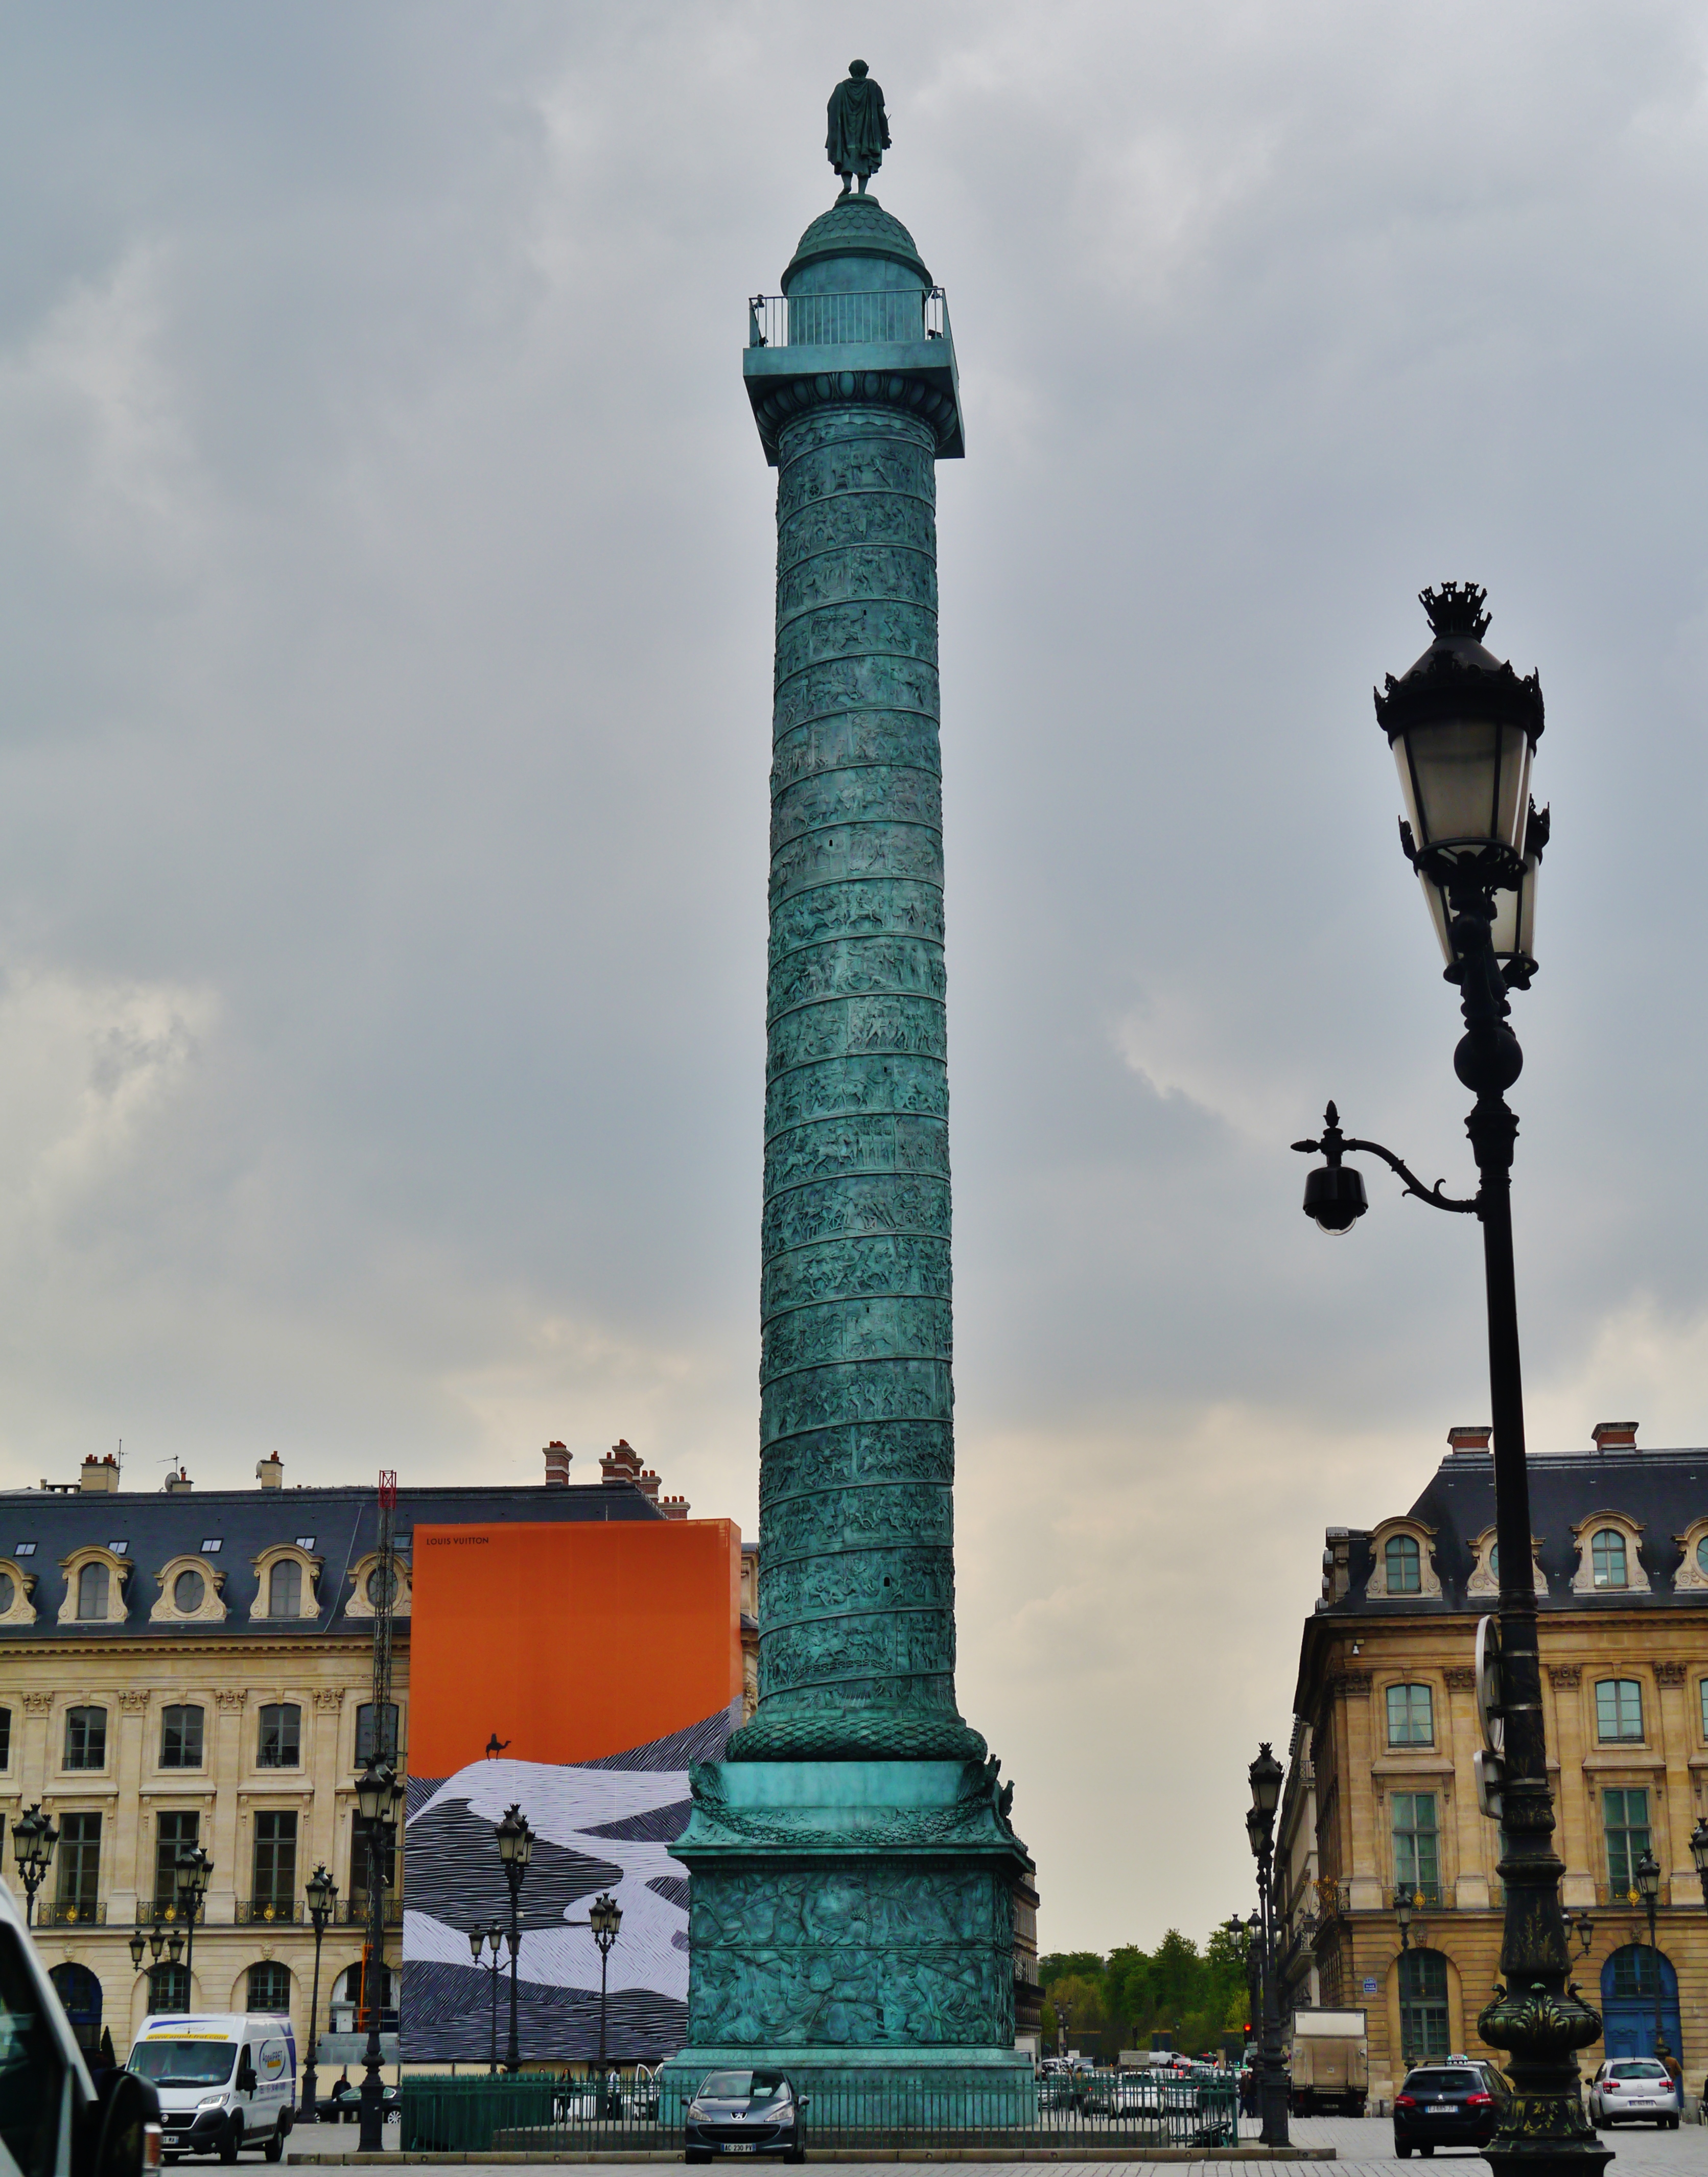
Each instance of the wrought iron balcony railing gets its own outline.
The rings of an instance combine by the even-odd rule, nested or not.
[[[909,344],[927,340],[950,340],[946,292],[940,286],[928,290],[884,290],[849,293],[753,297],[750,300],[749,347],[808,347]]]
[[[1448,1909],[1449,1902],[1438,1880],[1411,1884],[1405,1893],[1410,1895],[1415,1909],[1420,1911]],[[1383,1896],[1384,1907],[1391,1910],[1401,1891],[1398,1887],[1384,1888]]]
[[[79,1925],[104,1925],[106,1920],[107,1908],[105,1901],[66,1900],[44,1901],[37,1900],[34,1917],[38,1924],[66,1926]]]
[[[332,1924],[359,1928],[368,1925],[369,1914],[367,1900],[358,1891],[355,1896],[336,1900]],[[388,1890],[383,1898],[382,1926],[388,1930],[401,1928],[403,1922],[404,1905],[401,1895],[396,1891]]]
[[[167,1926],[188,1927],[192,1909],[173,1892],[156,1898],[139,1896],[134,1909],[134,1920],[138,1925],[150,1925],[157,1918]],[[205,1898],[195,1909],[195,1923],[199,1927],[206,1925],[206,1906]]]
[[[305,1917],[303,1900],[293,1897],[257,1897],[236,1900],[234,1918],[235,1924],[292,1923],[299,1922]]]
[[[1645,1910],[1642,1899],[1634,1884],[1625,1887],[1599,1884],[1596,1886],[1597,1905],[1613,1909],[1627,1908],[1643,1918]],[[1672,1903],[1670,1880],[1664,1874],[1661,1880],[1656,1902],[1660,1908],[1667,1908]]]

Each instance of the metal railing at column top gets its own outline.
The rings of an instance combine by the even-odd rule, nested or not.
[[[881,290],[839,293],[753,296],[749,302],[749,346],[789,348],[910,344],[926,340],[951,341],[946,292],[940,286],[926,290]]]

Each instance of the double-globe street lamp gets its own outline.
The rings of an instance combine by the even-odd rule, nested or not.
[[[1287,2072],[1280,2043],[1276,1965],[1277,1961],[1271,1905],[1274,1828],[1285,1772],[1266,1741],[1247,1771],[1252,1803],[1247,1815],[1247,1839],[1258,1865],[1261,2022],[1258,2067],[1261,2139],[1273,2148],[1289,2146]]]
[[[304,1884],[305,1896],[315,1936],[311,2001],[311,2019],[303,2075],[302,2120],[306,2123],[316,2121],[318,2087],[316,2054],[318,2027],[318,1994],[324,1932],[336,1909],[337,1886],[322,1862]]]
[[[567,1925],[589,1928],[598,1947],[601,1958],[600,2024],[598,2064],[599,2076],[603,2079],[606,2063],[607,2034],[607,1972],[608,1956],[620,1929],[623,1912],[608,1893],[601,1893],[594,1901],[587,1921],[568,1921]],[[619,2109],[607,2114],[621,2114]]]
[[[359,2092],[358,2152],[383,2151],[384,2100],[380,2027],[386,1975],[384,1956],[384,1893],[387,1879],[386,1858],[391,1816],[403,1790],[388,1764],[373,1755],[356,1784],[357,1815],[365,1839],[368,1931],[368,1956],[363,1970],[363,1993],[368,2017],[368,2035],[363,2055],[364,2076]]]
[[[513,2075],[520,2071],[518,2016],[518,1972],[520,1939],[520,1893],[536,1839],[516,1802],[511,1804],[494,1831],[510,1895],[510,2021],[506,2070]]]
[[[35,1896],[49,1873],[59,1832],[38,1801],[15,1818],[13,1824],[13,1846],[16,1862],[26,1893],[26,1926],[31,1923]]]
[[[185,1959],[187,1979],[186,2010],[194,2007],[194,1951],[195,1929],[210,1880],[213,1863],[210,1853],[200,1844],[179,1847],[173,1865],[176,1901],[180,1911],[187,1916],[188,1934]]]
[[[471,1950],[476,1969],[486,1968],[490,1985],[490,2038],[489,2076],[497,2074],[497,2012],[498,1958],[504,1938],[500,1923],[495,1918],[485,1930],[477,1928],[469,1931]],[[489,1952],[489,1961],[483,1952]]]
[[[167,1963],[175,1968],[184,1952],[184,1938],[174,1925],[169,1931],[157,1910],[147,1935],[139,1925],[134,1930],[128,1945],[135,1972],[141,1974],[145,1951],[151,1956],[150,2008],[154,2009],[154,2000],[158,1991],[156,1973],[164,1951]]]
[[[1542,1703],[1511,1222],[1510,1176],[1518,1121],[1504,1099],[1524,1062],[1509,1022],[1509,991],[1528,987],[1532,974],[1535,885],[1549,823],[1530,799],[1531,769],[1545,712],[1537,676],[1520,677],[1483,647],[1485,592],[1475,584],[1447,583],[1421,596],[1435,639],[1416,665],[1376,695],[1377,717],[1398,764],[1404,804],[1400,843],[1420,881],[1450,979],[1459,986],[1465,1028],[1453,1060],[1457,1078],[1476,1099],[1465,1124],[1480,1176],[1476,1198],[1464,1202],[1424,1186],[1399,1157],[1377,1143],[1347,1139],[1331,1104],[1321,1139],[1293,1145],[1326,1159],[1307,1179],[1304,1209],[1325,1231],[1347,1233],[1367,1208],[1361,1176],[1342,1162],[1349,1151],[1377,1154],[1400,1176],[1406,1192],[1443,1209],[1476,1214],[1482,1225],[1500,1592],[1483,1684],[1492,1734],[1488,1809],[1501,1823],[1504,1917],[1500,1967],[1505,1978],[1476,2021],[1482,2040],[1509,2053],[1514,2090],[1486,2156],[1499,2177],[1596,2177],[1610,2157],[1586,2121],[1574,2052],[1601,2038],[1601,2017],[1571,1989]]]

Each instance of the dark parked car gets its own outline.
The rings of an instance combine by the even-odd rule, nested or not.
[[[1481,2148],[1492,2140],[1511,2092],[1503,2076],[1492,2065],[1460,2058],[1419,2066],[1409,2071],[1393,2104],[1395,2152],[1403,2159],[1414,2151],[1429,2157],[1438,2145]]]
[[[798,2095],[787,2076],[773,2070],[719,2070],[707,2075],[685,2112],[685,2160],[693,2164],[728,2154],[778,2156],[793,2163],[805,2161],[805,2098]]]

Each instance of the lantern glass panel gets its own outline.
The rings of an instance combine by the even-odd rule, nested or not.
[[[1524,726],[1487,720],[1448,719],[1419,724],[1397,734],[1392,741],[1407,812],[1419,850],[1432,847],[1471,850],[1494,844],[1521,851],[1529,804],[1530,739]]]

